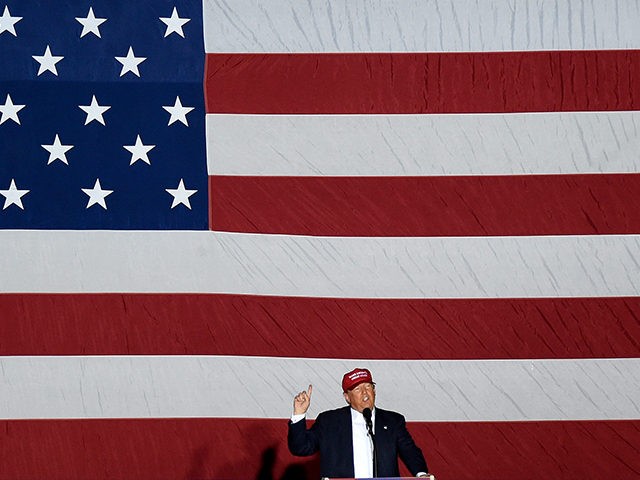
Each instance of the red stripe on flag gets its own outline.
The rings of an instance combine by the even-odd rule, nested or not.
[[[288,453],[286,445],[286,420],[187,418],[181,419],[37,420],[2,421],[0,460],[0,479],[40,478],[55,479],[100,479],[129,478],[158,480],[184,478],[194,479],[303,478],[319,478],[318,458],[295,458]],[[565,480],[596,478],[636,479],[640,474],[640,421],[617,421],[410,423],[408,427],[417,443],[423,450],[431,471],[441,480],[492,478],[527,480],[559,475]],[[401,473],[409,475],[404,467]]]
[[[314,177],[210,176],[211,229],[218,231],[329,236],[514,236],[543,235],[633,234],[640,232],[640,174],[603,174],[596,175],[458,176],[426,177]]]
[[[640,297],[612,298],[450,299],[340,299],[201,294],[1,294],[0,304],[3,320],[0,324],[0,355],[112,355],[135,354],[164,355],[232,355],[321,358],[370,358],[381,354],[387,359],[450,359],[607,358],[640,356]]]
[[[560,51],[448,53],[266,54],[208,54],[206,59],[205,88],[207,112],[224,113],[292,114],[351,113],[373,114],[414,113],[463,113],[640,110],[640,50],[598,50],[594,51]]]

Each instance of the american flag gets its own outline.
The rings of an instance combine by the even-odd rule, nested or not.
[[[640,477],[640,85],[640,2],[632,1],[581,3],[566,1],[424,1],[146,0],[136,2],[0,0],[0,419],[0,478],[125,478],[174,479],[314,478],[318,459],[293,459],[285,449],[286,425],[295,392],[314,384],[310,416],[341,405],[340,375],[357,366],[370,368],[378,385],[378,405],[403,412],[437,479],[636,478]]]

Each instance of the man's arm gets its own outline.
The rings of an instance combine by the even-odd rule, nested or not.
[[[406,423],[405,419],[402,415],[398,429],[397,446],[399,455],[404,464],[407,466],[412,475],[416,476],[419,473],[428,473],[427,463],[421,450],[415,443],[406,427]]]
[[[294,422],[289,421],[288,435],[287,439],[289,451],[296,456],[307,456],[312,455],[318,451],[319,447],[319,441],[316,430],[312,427],[311,429],[306,429],[306,419],[302,420],[294,423]]]
[[[319,449],[319,442],[316,432],[314,428],[307,430],[306,425],[306,413],[310,405],[312,390],[312,385],[309,385],[308,390],[300,392],[294,397],[292,418],[289,422],[288,435],[287,439],[289,451],[294,455],[299,456],[306,456],[314,454]]]

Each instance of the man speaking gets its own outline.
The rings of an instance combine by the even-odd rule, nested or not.
[[[307,430],[305,418],[311,400],[312,386],[296,395],[293,402],[294,408],[288,431],[288,446],[291,453],[297,456],[308,456],[320,451],[320,477],[347,478],[399,477],[398,456],[414,476],[427,476],[427,465],[421,450],[416,445],[407,429],[404,417],[400,414],[375,407],[375,384],[368,369],[357,368],[343,375],[342,384],[343,394],[348,406],[320,413],[312,427]]]

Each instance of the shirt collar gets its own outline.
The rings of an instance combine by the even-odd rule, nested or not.
[[[366,422],[362,413],[350,407],[350,408],[352,423],[361,424],[366,425]],[[375,417],[376,411],[375,406],[372,410],[372,423],[375,424]]]

